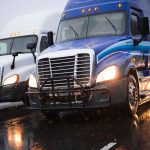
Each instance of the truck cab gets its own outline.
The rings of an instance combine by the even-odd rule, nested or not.
[[[139,105],[149,101],[150,91],[150,70],[149,72],[150,64],[150,44],[149,25],[150,13],[149,9],[150,5],[150,1],[146,0],[99,0],[69,0],[64,10],[59,26],[55,45],[49,48],[40,55],[37,59],[37,73],[30,78],[29,89],[27,93],[29,102],[28,107],[32,109],[38,109],[51,111],[56,110],[58,111],[72,109],[81,109],[98,108],[117,106],[121,109],[123,108],[131,114],[135,114]]]
[[[54,35],[54,39],[56,37],[56,33],[59,21],[62,13],[58,11],[53,11],[51,12],[42,12],[29,14],[21,16],[18,17],[13,19],[1,30],[0,35],[0,102],[8,102],[21,101],[25,99],[25,91],[27,90],[29,75],[34,71],[36,67],[35,62],[36,64],[36,57],[43,51],[51,45],[53,44],[52,38],[49,38]]]

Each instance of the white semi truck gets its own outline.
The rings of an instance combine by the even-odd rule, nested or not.
[[[35,66],[36,58],[40,53],[48,47],[52,45],[53,45],[53,35],[55,39],[55,36],[60,18],[62,13],[58,11],[53,11],[49,12],[42,12],[25,15],[17,17],[12,20],[4,27],[0,33],[0,102],[11,102],[24,100],[25,96],[25,92],[27,88],[27,82],[29,78],[29,74],[30,74],[35,70]]]

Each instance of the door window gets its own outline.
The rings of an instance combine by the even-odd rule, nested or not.
[[[48,40],[46,36],[43,36],[41,39],[40,48],[40,52],[44,51],[45,49],[49,47],[48,44]]]
[[[140,35],[139,25],[139,21],[138,16],[139,15],[133,14],[131,16],[131,32],[133,36]]]

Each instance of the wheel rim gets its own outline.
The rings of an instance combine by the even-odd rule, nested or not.
[[[133,113],[136,113],[138,101],[138,90],[135,84],[131,81],[129,83],[129,91],[128,95],[129,99],[129,104],[130,108]]]

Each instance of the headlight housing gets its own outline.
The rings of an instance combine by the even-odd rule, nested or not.
[[[33,77],[35,76],[31,74],[29,78],[29,84],[28,82],[29,86],[29,87],[33,88],[37,88],[37,82],[35,77]]]
[[[119,75],[119,68],[117,66],[113,65],[114,66],[111,66],[105,69],[99,73],[97,77],[96,82],[97,83],[110,80],[117,79]]]
[[[17,74],[13,75],[12,75],[5,79],[3,84],[4,86],[14,84],[18,82],[19,80],[19,75],[15,75]]]

